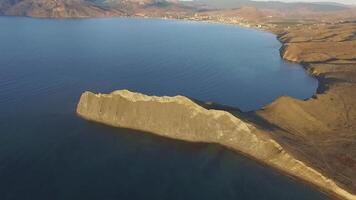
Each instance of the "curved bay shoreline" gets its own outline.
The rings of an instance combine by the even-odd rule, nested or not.
[[[355,155],[352,145],[355,138],[353,125],[356,124],[355,115],[352,111],[356,105],[353,101],[356,97],[354,93],[356,89],[354,82],[356,62],[354,62],[355,41],[352,36],[355,23],[323,26],[323,30],[309,31],[308,35],[303,37],[299,29],[293,30],[269,30],[277,35],[282,44],[280,52],[283,59],[301,64],[310,74],[319,80],[318,93],[311,98],[304,100],[299,100],[288,97],[282,97],[261,109],[254,112],[242,113],[237,114],[235,110],[223,109],[238,115],[240,119],[265,132],[279,144],[298,161],[304,163],[316,172],[320,171],[326,184],[335,181],[335,185],[321,185],[315,182],[318,178],[302,177],[296,172],[275,166],[265,160],[254,155],[253,151],[247,152],[238,147],[234,147],[218,141],[193,140],[195,142],[206,142],[217,143],[240,152],[261,162],[277,169],[291,176],[317,187],[321,190],[336,198],[347,199],[356,199],[356,196],[352,194],[355,190],[353,169],[355,165],[353,159]],[[86,119],[121,127],[126,125],[117,125],[108,123],[97,118],[88,117],[90,115],[77,113]],[[191,141],[192,140],[168,135],[163,133],[157,133],[166,137]],[[155,133],[160,132],[136,126],[129,128],[138,129]],[[343,46],[344,41],[350,48],[335,48],[335,44]],[[222,109],[217,105],[209,105],[210,109]],[[327,49],[329,54],[324,54]],[[323,34],[328,35],[323,38]],[[342,49],[342,53],[338,52]]]
[[[355,194],[356,188],[354,168],[356,168],[356,155],[353,143],[356,139],[354,125],[356,124],[355,103],[356,79],[355,40],[352,36],[355,23],[337,25],[335,36],[330,36],[330,32],[334,32],[335,27],[324,26],[326,38],[318,38],[321,32],[315,31],[312,36],[303,36],[299,30],[266,30],[276,34],[278,38],[282,43],[281,52],[282,59],[299,63],[313,76],[319,80],[318,93],[312,98],[305,100],[299,100],[289,97],[281,97],[265,107],[254,112],[238,113],[242,120],[265,132],[294,157],[336,182],[342,188]],[[337,198],[348,199],[356,199],[355,196],[346,195],[311,183],[323,191]],[[325,55],[325,50],[333,49],[336,43],[345,43],[348,48],[342,49],[345,44],[336,44],[341,46],[334,49],[335,51],[343,49],[343,54],[333,53]],[[243,151],[243,154],[269,166],[277,168]],[[302,181],[304,180],[292,173],[280,170],[285,173]],[[221,109],[220,105],[208,105],[209,109]],[[241,150],[222,144],[222,145],[241,152]],[[338,31],[346,36],[338,38]],[[223,109],[236,114],[235,110]],[[315,37],[312,41],[309,37]],[[310,183],[308,179],[303,181]]]

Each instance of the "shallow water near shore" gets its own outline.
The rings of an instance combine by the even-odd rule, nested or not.
[[[115,18],[75,20],[53,20],[22,18],[0,17],[0,26],[4,28],[0,33],[0,199],[77,199],[252,199],[328,199],[323,194],[277,173],[251,160],[216,145],[194,144],[166,139],[136,131],[112,128],[84,121],[75,115],[75,107],[81,93],[86,90],[106,93],[118,89],[128,89],[154,95],[186,95],[200,100],[211,101],[240,108],[246,111],[260,108],[282,95],[288,95],[302,99],[312,96],[317,88],[317,81],[309,76],[299,65],[284,62],[279,55],[280,44],[273,34],[231,26],[214,24],[164,20]]]

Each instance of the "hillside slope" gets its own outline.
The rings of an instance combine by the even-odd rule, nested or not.
[[[179,10],[179,6],[175,7],[171,5],[176,5],[175,1],[171,0],[96,0],[0,0],[0,15],[19,16],[26,16],[46,18],[72,18],[95,17],[111,16],[132,15],[145,9],[149,10],[153,8],[164,10],[172,9]]]

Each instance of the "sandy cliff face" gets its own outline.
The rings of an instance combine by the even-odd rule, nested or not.
[[[117,127],[121,127],[141,130],[153,133],[162,136],[183,140],[198,142],[218,143],[241,152],[269,165],[301,179],[311,183],[329,192],[348,199],[356,199],[356,197],[339,187],[334,182],[296,158],[282,147],[270,134],[258,128],[253,124],[239,118],[226,111],[214,110],[208,110],[200,106],[184,96],[168,97],[163,97],[147,96],[142,94],[130,92],[126,90],[112,92],[111,94],[94,94],[90,92],[83,93],[77,107],[77,113],[83,118]]]
[[[233,140],[229,131],[233,130],[239,131],[241,137],[249,135],[254,128],[248,124],[243,122],[229,113],[222,111],[209,111],[199,106],[189,99],[183,96],[169,97],[161,97],[147,96],[142,94],[130,92],[126,90],[116,91],[110,94],[94,94],[86,91],[81,97],[80,101],[77,108],[77,113],[85,118],[92,120],[102,122],[114,126],[142,130],[173,138],[191,141],[214,142],[221,140]],[[206,134],[210,132],[214,132],[214,134]]]

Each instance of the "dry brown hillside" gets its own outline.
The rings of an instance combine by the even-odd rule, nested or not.
[[[291,29],[280,34],[279,38],[284,44],[281,53],[284,59],[302,63],[309,72],[319,80],[319,93],[312,98],[307,100],[298,100],[288,97],[284,97],[280,98],[256,113],[262,118],[278,128],[271,133],[279,142],[312,165],[334,179],[341,185],[356,194],[356,22],[328,25],[316,25],[299,29]]]

